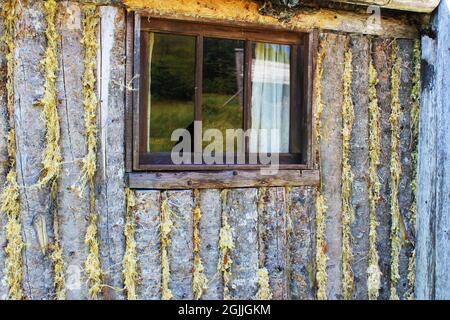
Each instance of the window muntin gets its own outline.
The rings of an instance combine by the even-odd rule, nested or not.
[[[195,62],[195,102],[194,119],[203,121],[203,132],[210,127],[228,126],[236,129],[241,123],[244,130],[254,127],[278,128],[285,133],[279,136],[278,148],[271,149],[270,142],[252,141],[247,137],[245,149],[247,160],[250,152],[261,151],[279,152],[280,168],[305,168],[306,154],[299,152],[307,149],[307,140],[310,136],[305,130],[305,100],[300,90],[307,87],[305,83],[304,63],[305,35],[300,33],[274,30],[270,32],[243,28],[156,19],[147,20],[143,19],[141,32],[141,70],[150,70],[149,65],[144,62],[149,53],[148,40],[149,34],[186,35],[196,38]],[[208,73],[208,63],[204,56],[218,54],[208,52],[208,48],[217,43],[239,43],[235,48],[235,67],[236,87],[240,88],[242,80],[242,92],[239,92],[239,98],[231,96],[231,109],[236,110],[238,103],[243,110],[230,119],[221,117],[230,111],[224,110],[215,114],[211,112],[218,99],[210,98],[216,93],[203,83],[218,80]],[[260,77],[262,73],[258,69],[261,64],[256,58],[258,45],[285,50],[285,61],[273,61],[271,68],[284,71],[283,76],[275,75],[266,82],[281,82],[282,91],[277,89],[286,102],[280,104],[276,113],[280,119],[273,123],[253,122],[252,118],[256,110],[253,106],[258,99],[253,99],[252,91],[258,89],[257,81],[252,81],[253,77]],[[243,166],[239,163],[235,165],[223,165],[205,166],[191,165],[173,166],[170,160],[170,152],[160,148],[161,152],[149,152],[147,146],[151,145],[152,135],[149,129],[143,132],[146,123],[151,123],[148,118],[148,107],[151,97],[142,95],[143,87],[150,87],[151,77],[150,71],[141,75],[138,145],[139,149],[136,169],[172,170],[236,169],[253,169],[261,166],[252,164]],[[237,51],[243,56],[243,63],[238,66]],[[226,88],[217,88],[218,94],[226,92]],[[229,106],[230,102],[225,101],[224,106]],[[201,141],[201,136],[193,138]]]

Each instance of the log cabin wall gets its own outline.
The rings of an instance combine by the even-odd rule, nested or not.
[[[12,53],[5,49],[0,55],[0,191],[7,190],[6,176],[14,169],[17,173],[17,201],[22,240],[21,259],[13,259],[13,232],[7,227],[14,216],[9,211],[0,214],[0,278],[0,298],[39,299],[128,299],[192,299],[199,296],[203,299],[345,299],[406,299],[414,297],[414,192],[417,113],[418,34],[408,24],[398,29],[405,37],[375,35],[319,30],[317,66],[314,88],[316,119],[314,124],[320,157],[321,186],[252,188],[185,190],[127,190],[125,167],[125,121],[126,95],[132,90],[126,80],[127,10],[115,3],[88,8],[79,1],[60,1],[56,3],[55,30],[49,32],[44,1],[21,0],[15,18],[3,13],[0,24],[4,44],[12,32],[15,40]],[[47,185],[39,186],[47,143],[48,124],[38,103],[52,82],[41,63],[45,57],[48,39],[53,36],[57,38],[56,107],[59,118],[61,158],[56,194]],[[88,100],[94,93],[98,102],[94,120],[96,124],[95,173],[93,184],[83,182],[90,135],[86,133]],[[15,127],[15,161],[11,162],[8,135]],[[57,283],[58,267],[63,267],[63,280]],[[96,42],[85,37],[91,31],[95,32]],[[62,251],[58,261],[55,254],[57,243]],[[89,70],[94,70],[94,82],[90,81]],[[6,97],[13,93],[12,106]],[[21,284],[12,288],[14,278]]]

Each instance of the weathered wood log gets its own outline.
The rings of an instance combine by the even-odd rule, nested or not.
[[[408,278],[409,272],[409,261],[413,251],[414,237],[414,229],[411,210],[413,197],[412,183],[414,170],[412,157],[413,149],[411,126],[411,109],[412,105],[411,100],[413,82],[412,82],[414,67],[414,42],[409,40],[398,40],[399,52],[399,56],[402,62],[401,74],[400,100],[402,113],[400,121],[400,158],[402,165],[402,175],[400,181],[400,185],[399,202],[402,225],[402,248],[400,254],[399,272],[400,279],[396,289],[400,299],[407,299],[410,291]]]
[[[81,89],[84,68],[79,58],[83,55],[81,20],[81,12],[79,4],[65,1],[60,4],[57,19],[57,25],[60,36],[59,55],[59,69],[57,82],[61,131],[61,148],[64,161],[60,181],[60,189],[58,195],[59,228],[66,273],[66,294],[68,299],[88,299],[88,288],[82,272],[87,254],[87,250],[84,240],[86,232],[89,209],[88,189],[80,195],[74,187],[81,174],[81,160],[86,156],[83,99]]]
[[[368,87],[369,83],[369,60],[370,56],[369,45],[369,40],[363,36],[352,36],[350,39],[350,46],[353,56],[352,69],[353,69],[352,92],[352,98],[354,106],[355,121],[353,128],[352,138],[350,142],[350,162],[354,179],[352,187],[352,197],[351,201],[355,214],[355,218],[351,226],[352,242],[352,269],[354,277],[354,285],[353,298],[359,300],[368,299],[367,282],[368,253],[369,245],[369,198],[368,183],[369,179],[368,175],[369,169],[369,117],[368,113],[369,103]]]
[[[200,19],[212,21],[222,20],[229,21],[234,24],[245,23],[252,23],[258,26],[263,25],[300,31],[308,31],[317,29],[366,34],[406,38],[416,38],[418,34],[417,27],[403,19],[381,15],[379,24],[374,28],[367,14],[331,9],[305,10],[299,9],[293,17],[281,24],[276,18],[269,16],[262,16],[259,12],[259,5],[256,1],[248,0],[235,0],[221,1],[199,0],[171,1],[147,0],[124,0],[124,4],[130,9],[144,11],[153,15],[185,20]]]
[[[122,264],[124,249],[124,236],[123,231],[125,212],[125,198],[124,129],[124,102],[125,88],[123,82],[125,78],[125,10],[109,6],[99,7],[100,22],[99,39],[98,87],[100,106],[98,117],[99,132],[97,183],[97,201],[99,217],[99,230],[100,248],[102,268],[105,273],[105,283],[109,286],[104,289],[105,298],[114,299],[123,298],[123,289]],[[112,290],[108,287],[116,288],[120,290]]]
[[[390,237],[391,218],[390,207],[390,169],[391,147],[391,132],[389,120],[391,112],[391,71],[392,67],[391,54],[391,39],[374,39],[372,47],[374,66],[378,74],[377,96],[380,108],[381,144],[380,164],[378,171],[378,175],[381,185],[379,203],[377,209],[377,221],[379,225],[377,229],[377,245],[380,269],[382,274],[381,279],[381,285],[379,297],[380,301],[389,299],[390,293],[390,260],[391,256]]]
[[[448,105],[450,98],[450,85],[448,79],[450,56],[448,46],[450,39],[448,32],[450,25],[450,5],[448,1],[441,1],[438,11],[433,20],[433,25],[436,32],[436,37],[422,36],[422,80],[421,117],[419,147],[419,172],[417,210],[417,230],[416,289],[416,295],[418,299],[450,299],[450,276],[448,271],[450,267],[450,258],[448,253],[450,249],[449,231],[450,227],[450,205],[448,198],[450,191],[450,142],[448,138],[448,132],[450,132],[450,112]]]
[[[171,219],[174,223],[170,233],[171,242],[168,251],[170,271],[169,287],[173,295],[173,298],[179,300],[193,300],[192,278],[193,260],[193,214],[194,204],[192,191],[166,191],[167,199],[171,213]]]
[[[425,13],[431,13],[438,5],[440,0],[388,0],[390,1],[382,0],[331,0],[337,2],[349,3],[362,5],[369,6],[379,6],[383,8],[409,11]]]
[[[204,268],[204,274],[208,280],[208,287],[203,294],[202,299],[209,300],[218,300],[223,298],[223,283],[221,275],[217,268],[219,260],[219,239],[221,224],[222,202],[221,204],[220,190],[214,189],[202,190],[200,193],[200,207],[202,214],[200,225],[201,253],[200,253]]]
[[[2,194],[5,183],[8,166],[7,138],[8,136],[8,122],[6,97],[6,69],[7,67],[4,53],[2,50],[0,53],[0,194]],[[6,255],[3,248],[6,246],[6,234],[5,227],[7,220],[5,214],[0,211],[0,279],[4,279],[4,271]],[[7,299],[8,287],[0,280],[0,300]],[[0,16],[0,35],[3,35],[4,31],[3,19]]]
[[[258,268],[258,247],[257,224],[258,215],[257,204],[257,189],[249,188],[251,189],[233,189],[228,191],[225,205],[225,209],[229,219],[229,224],[232,229],[232,235],[234,243],[234,249],[231,250],[231,256],[232,262],[229,288],[231,298],[239,300],[255,298],[258,287],[258,278],[257,274]]]
[[[322,141],[320,146],[322,163],[321,165],[322,173],[322,191],[326,201],[326,228],[327,254],[328,258],[327,267],[328,281],[327,298],[333,300],[342,298],[342,225],[341,217],[342,209],[341,184],[342,170],[341,166],[342,162],[342,104],[343,100],[342,87],[343,71],[346,36],[332,34],[328,33],[323,35],[322,45],[326,47],[326,55],[323,64],[322,90],[323,94],[322,103],[323,103],[322,126]]]
[[[315,254],[315,188],[305,187],[303,188],[292,188],[289,193],[288,204],[289,204],[288,211],[291,228],[288,233],[290,263],[290,290],[291,298],[295,300],[312,300],[316,298],[315,287],[315,276],[314,272]]]
[[[450,37],[449,31],[450,27],[450,4],[448,0],[442,0],[439,8],[435,24],[438,31],[437,46],[436,77],[437,103],[436,107],[437,121],[437,148],[438,146],[436,163],[439,165],[437,172],[436,191],[437,198],[436,203],[436,281],[435,290],[436,294],[435,299],[441,299],[450,300],[450,207],[450,141],[449,137],[450,127],[450,110],[449,106],[450,96],[450,83],[448,78],[450,66],[450,51],[449,49]]]
[[[274,186],[313,186],[318,184],[319,180],[319,174],[317,170],[281,170],[272,175],[263,175],[260,170],[246,171],[236,170],[232,171],[200,172],[160,172],[130,173],[128,178],[130,187],[140,189],[190,189],[239,188],[259,186],[263,187]]]
[[[20,201],[23,232],[25,247],[23,252],[24,292],[26,299],[33,299],[40,300],[53,298],[54,294],[52,270],[52,265],[48,243],[53,238],[52,229],[51,196],[48,187],[36,187],[41,174],[43,153],[45,146],[45,125],[41,115],[42,110],[34,104],[43,97],[44,89],[43,71],[40,64],[43,58],[46,42],[44,32],[46,28],[42,5],[44,1],[31,1],[27,0],[21,2],[21,10],[16,26],[17,30],[16,47],[16,71],[14,79],[15,91],[15,111],[17,143],[17,162],[18,182],[20,186]]]
[[[161,299],[161,276],[160,233],[160,215],[161,197],[159,191],[145,191],[139,190],[135,192],[136,196],[136,206],[135,210],[136,220],[136,232],[135,236],[137,248],[138,269],[139,277],[139,283],[137,291],[138,299],[147,300],[156,300]]]
[[[259,203],[258,232],[260,239],[260,253],[263,257],[260,267],[265,267],[269,274],[269,282],[274,300],[287,300],[290,296],[289,290],[288,253],[289,255],[287,236],[288,219],[287,212],[287,201],[285,188],[268,188],[264,193],[259,195]]]

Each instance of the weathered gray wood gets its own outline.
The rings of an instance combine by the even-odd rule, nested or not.
[[[161,299],[161,275],[160,240],[160,213],[161,197],[159,191],[147,191],[139,190],[135,192],[136,200],[135,214],[136,216],[136,232],[135,237],[137,248],[139,272],[139,283],[137,291],[138,299],[147,300],[156,300]]]
[[[85,54],[81,40],[82,36],[81,19],[81,13],[79,4],[65,1],[60,3],[57,19],[57,27],[60,35],[59,48],[59,66],[57,81],[58,99],[59,103],[58,107],[61,129],[61,148],[64,161],[61,174],[58,197],[59,229],[66,275],[66,291],[67,299],[88,299],[88,293],[87,284],[82,272],[87,254],[87,250],[84,240],[86,232],[89,209],[89,193],[88,189],[80,195],[74,187],[81,174],[81,159],[86,156],[83,100],[82,91],[82,77],[84,70],[84,65],[80,58]]]
[[[438,31],[437,46],[437,71],[436,75],[437,91],[437,131],[437,144],[438,148],[437,155],[437,162],[439,166],[437,171],[436,234],[436,299],[441,299],[450,300],[450,195],[450,140],[449,136],[450,128],[450,85],[449,81],[450,61],[450,50],[449,46],[450,40],[450,3],[447,1],[441,1],[435,23]]]
[[[350,142],[350,162],[354,179],[352,187],[352,196],[351,203],[354,209],[355,215],[355,219],[351,226],[353,259],[352,260],[352,269],[354,277],[354,285],[353,298],[359,300],[368,299],[367,282],[368,253],[369,245],[369,194],[368,190],[369,154],[369,120],[368,109],[369,105],[368,88],[369,79],[368,75],[370,51],[369,50],[369,40],[363,36],[354,36],[350,38],[350,47],[352,51],[353,57],[352,67],[353,71],[352,88],[352,98],[354,106],[355,120],[353,128],[352,138]]]
[[[289,206],[288,210],[291,228],[289,235],[290,273],[290,282],[291,298],[297,300],[312,300],[316,297],[314,268],[315,258],[315,200],[316,188],[303,187],[305,188],[293,188],[290,192],[290,197],[288,200]]]
[[[166,191],[169,207],[172,213],[171,218],[173,222],[173,226],[170,235],[171,242],[168,251],[170,270],[169,288],[172,292],[174,300],[193,300],[192,280],[193,258],[193,212],[194,204],[192,191]]]
[[[411,108],[412,80],[414,68],[414,42],[410,40],[398,40],[399,52],[399,56],[402,62],[401,69],[401,77],[400,98],[402,114],[400,121],[400,158],[402,165],[402,175],[400,179],[399,205],[400,209],[402,228],[402,248],[400,254],[399,269],[400,279],[397,288],[397,292],[400,299],[407,299],[409,291],[409,283],[408,279],[409,271],[409,261],[413,251],[414,235],[414,228],[411,218],[411,209],[413,197],[412,185],[414,168],[413,167],[412,153],[414,147],[412,142],[411,123]]]
[[[54,294],[52,271],[52,266],[49,248],[42,250],[35,227],[39,225],[47,233],[48,239],[52,240],[52,215],[50,209],[51,197],[47,187],[35,188],[41,174],[42,166],[41,162],[45,144],[45,124],[41,117],[42,110],[34,104],[43,97],[44,89],[43,71],[40,62],[42,61],[46,43],[44,32],[46,28],[42,5],[44,1],[32,1],[26,0],[21,2],[21,11],[16,25],[17,33],[15,58],[16,62],[16,71],[14,79],[16,104],[15,108],[18,182],[20,186],[20,199],[23,234],[25,248],[23,252],[24,292],[26,299],[34,299],[39,300],[52,298]]]
[[[287,208],[287,202],[285,188],[269,188],[259,198],[259,206],[260,208],[258,220],[259,237],[263,238],[258,242],[264,246],[259,248],[260,253],[262,251],[264,265],[259,267],[264,267],[268,270],[269,276],[269,282],[274,300],[287,300],[290,296],[289,292],[288,269],[288,256],[287,227],[288,223]]]
[[[100,21],[99,40],[98,87],[100,105],[98,115],[99,130],[97,186],[98,212],[100,216],[99,221],[100,250],[102,267],[105,273],[105,283],[109,286],[118,290],[112,290],[105,286],[105,298],[114,299],[123,299],[123,290],[122,263],[124,251],[124,236],[123,231],[125,212],[125,195],[124,190],[125,186],[124,141],[124,104],[125,88],[123,82],[125,78],[125,10],[109,6],[103,6],[99,8]]]
[[[449,273],[450,265],[450,240],[449,236],[450,224],[450,203],[449,199],[450,189],[450,143],[448,133],[450,129],[450,111],[449,107],[450,95],[450,87],[448,79],[450,60],[450,52],[448,46],[450,39],[448,32],[450,25],[450,5],[448,1],[441,1],[438,11],[433,20],[433,24],[436,31],[436,38],[432,39],[427,36],[422,37],[422,62],[423,72],[422,95],[419,146],[419,168],[417,225],[416,294],[418,299],[450,299],[450,277]]]
[[[331,300],[340,299],[342,295],[342,231],[341,214],[342,210],[341,187],[341,180],[342,172],[341,168],[342,158],[342,104],[343,100],[342,89],[343,68],[346,37],[341,35],[329,34],[325,34],[322,44],[326,47],[326,55],[323,64],[322,90],[323,94],[322,137],[322,141],[320,146],[322,163],[321,165],[323,182],[323,194],[326,200],[326,238],[328,251],[327,254],[328,258],[327,267],[328,280],[327,297]]]
[[[419,143],[418,182],[416,233],[416,281],[415,290],[417,299],[433,299],[435,287],[435,217],[436,195],[436,174],[438,164],[436,160],[437,137],[435,131],[437,120],[436,97],[435,93],[436,83],[436,49],[437,45],[436,40],[425,35],[422,38],[422,82]]]
[[[7,67],[4,53],[2,50],[0,53],[0,194],[2,194],[5,182],[8,166],[7,138],[8,134],[8,120],[6,102],[6,69]],[[4,279],[4,274],[5,260],[6,256],[3,248],[6,246],[6,234],[5,227],[7,220],[4,213],[0,211],[0,279]],[[7,299],[8,289],[4,282],[0,281],[0,300]],[[3,20],[0,16],[0,35],[4,35],[4,29]]]
[[[257,227],[258,210],[257,209],[257,189],[230,189],[227,195],[225,209],[229,218],[229,224],[232,229],[232,234],[235,248],[231,250],[231,256],[232,262],[229,288],[231,298],[239,300],[255,298],[258,288],[258,278],[257,274],[258,268],[258,250]]]
[[[378,171],[378,175],[381,185],[380,194],[380,198],[377,209],[377,221],[379,225],[377,229],[377,238],[378,242],[377,247],[380,260],[379,261],[380,269],[382,273],[381,280],[381,285],[379,297],[380,301],[389,299],[390,293],[390,262],[391,258],[390,245],[390,228],[391,224],[390,201],[390,169],[391,147],[391,132],[389,120],[391,112],[391,71],[392,67],[391,54],[391,39],[374,39],[372,48],[374,65],[378,75],[379,82],[377,86],[377,96],[380,108],[381,144],[380,164]]]
[[[129,184],[131,188],[144,189],[190,189],[239,188],[259,186],[263,187],[274,186],[304,186],[317,185],[319,181],[319,175],[317,170],[281,170],[272,175],[263,175],[260,170],[249,171],[245,171],[233,170],[235,171],[195,172],[156,172],[134,173],[129,173]]]
[[[208,287],[201,299],[210,300],[217,300],[223,298],[223,282],[221,274],[217,270],[219,259],[219,238],[221,226],[221,219],[222,207],[221,203],[220,190],[214,189],[209,190],[202,190],[200,193],[200,206],[202,214],[202,218],[200,222],[201,256],[204,268],[204,274],[208,280]]]

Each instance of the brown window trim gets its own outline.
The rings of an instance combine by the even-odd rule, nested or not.
[[[312,81],[317,45],[318,34],[316,30],[306,33],[299,33],[266,26],[265,25],[257,26],[253,24],[237,26],[229,22],[203,21],[199,22],[170,20],[169,25],[166,19],[154,18],[147,15],[142,16],[138,13],[130,12],[127,17],[127,87],[132,85],[133,89],[127,92],[126,127],[126,168],[130,176],[130,183],[138,175],[141,182],[143,177],[148,175],[148,188],[157,188],[151,178],[154,174],[161,175],[191,175],[191,184],[195,185],[198,173],[209,174],[214,181],[219,181],[224,172],[233,172],[235,182],[230,184],[236,187],[248,185],[244,182],[237,182],[245,171],[247,178],[253,176],[254,183],[267,186],[302,185],[306,184],[311,185],[317,175],[314,164],[315,146],[313,139]],[[207,33],[208,36],[222,37],[228,39],[235,39],[272,42],[283,44],[292,44],[293,39],[301,49],[299,53],[302,57],[296,61],[302,62],[301,87],[304,93],[301,97],[301,102],[303,106],[300,111],[302,121],[298,123],[303,137],[301,145],[301,164],[295,163],[286,163],[279,166],[281,176],[288,176],[291,181],[282,183],[283,179],[269,178],[260,179],[258,171],[263,165],[202,165],[200,169],[199,165],[187,165],[179,166],[161,163],[149,164],[141,164],[139,152],[139,123],[140,119],[139,100],[139,89],[141,80],[139,76],[141,67],[140,50],[141,39],[140,28],[151,31],[160,31],[172,32],[171,27],[185,25],[189,24],[193,27],[188,29],[184,27],[182,32],[199,35],[203,29],[199,26],[208,26],[215,34]],[[250,75],[251,58],[247,55],[245,61],[247,65],[246,72]],[[249,127],[249,108],[244,108],[246,123],[244,127]],[[251,88],[247,88],[247,97],[244,103],[249,103],[249,92]],[[246,45],[250,45],[250,41],[246,41]],[[196,105],[201,105],[197,99]],[[250,52],[247,47],[245,52]],[[300,178],[305,176],[309,179]],[[241,36],[245,34],[245,39]],[[291,88],[295,88],[292,84]]]

